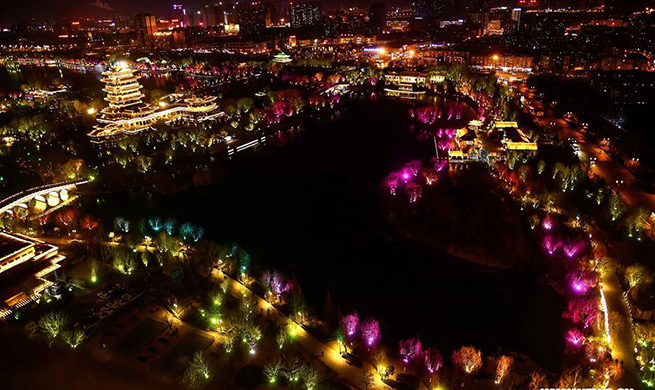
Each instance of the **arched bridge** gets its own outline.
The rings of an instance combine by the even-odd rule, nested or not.
[[[0,216],[25,217],[32,216],[36,217],[47,213],[71,201],[75,197],[70,194],[70,191],[75,190],[77,187],[88,183],[88,180],[80,180],[72,182],[55,183],[27,189],[1,200],[0,201]]]

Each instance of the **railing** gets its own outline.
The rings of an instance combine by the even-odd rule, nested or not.
[[[28,201],[35,196],[46,193],[53,192],[57,192],[69,189],[88,183],[88,180],[78,180],[78,181],[63,183],[55,183],[32,188],[19,192],[4,199],[0,200],[0,214],[4,213],[14,207],[18,204],[27,202]]]

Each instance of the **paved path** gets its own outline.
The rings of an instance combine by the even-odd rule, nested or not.
[[[603,290],[606,300],[609,313],[620,313],[623,317],[622,325],[618,333],[610,327],[610,331],[612,342],[612,358],[617,359],[624,362],[625,373],[622,377],[612,383],[613,386],[620,387],[634,387],[637,382],[637,370],[634,355],[634,342],[631,319],[626,306],[619,280],[615,272],[605,272],[603,275]]]
[[[249,296],[254,297],[257,302],[257,306],[265,312],[270,311],[277,325],[282,325],[295,326],[296,330],[295,340],[307,351],[314,356],[319,361],[324,364],[335,372],[339,378],[347,382],[352,386],[362,390],[363,386],[362,382],[363,374],[363,369],[348,364],[341,356],[337,342],[327,344],[323,342],[309,333],[296,322],[288,317],[267,301],[261,297],[255,294],[241,283],[220,271],[214,271],[214,276],[219,279],[227,281],[229,285],[229,290],[234,296],[239,297]],[[374,383],[368,386],[369,390],[383,390],[390,388],[380,380],[379,375],[374,375]],[[365,363],[364,369],[370,369]]]

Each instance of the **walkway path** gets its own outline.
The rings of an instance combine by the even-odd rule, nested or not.
[[[363,376],[363,371],[367,367],[359,368],[348,364],[339,352],[337,342],[326,344],[314,336],[309,333],[295,321],[288,317],[265,299],[255,294],[240,282],[219,271],[214,271],[214,277],[222,280],[226,280],[229,285],[229,291],[234,295],[238,297],[244,297],[249,296],[254,297],[259,308],[267,312],[270,310],[277,325],[284,325],[295,326],[296,330],[295,340],[307,351],[314,356],[319,361],[331,369],[343,380],[347,382],[352,386],[359,389],[363,388],[362,380]],[[381,390],[390,388],[382,382],[378,375],[374,375],[374,383],[368,386],[368,390]]]

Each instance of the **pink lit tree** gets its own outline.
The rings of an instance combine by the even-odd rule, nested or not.
[[[399,178],[398,174],[394,173],[391,173],[385,180],[385,185],[391,195],[396,195],[398,186],[399,186]]]
[[[593,298],[585,299],[577,298],[579,299],[573,299],[569,301],[567,314],[575,324],[582,324],[585,329],[588,328],[597,321],[599,314],[599,309],[597,300]]]
[[[403,361],[403,363],[408,364],[414,359],[419,358],[422,353],[422,347],[420,339],[415,339],[401,340],[399,343],[399,352]]]
[[[543,246],[549,255],[553,256],[555,253],[560,247],[562,243],[557,239],[550,235],[548,235],[544,237],[543,242]]]
[[[378,321],[374,319],[367,319],[362,321],[361,328],[360,328],[362,336],[367,346],[372,347],[379,339],[381,335]]]
[[[424,361],[425,367],[429,374],[433,374],[439,371],[439,370],[443,364],[443,357],[438,349],[434,348],[429,348],[424,351]]]
[[[348,338],[352,338],[357,332],[359,327],[360,321],[359,316],[357,312],[354,312],[345,316],[341,320],[347,336]]]
[[[573,328],[566,332],[566,339],[569,345],[576,347],[582,346],[585,340],[585,336],[584,335],[580,330],[576,328]]]

